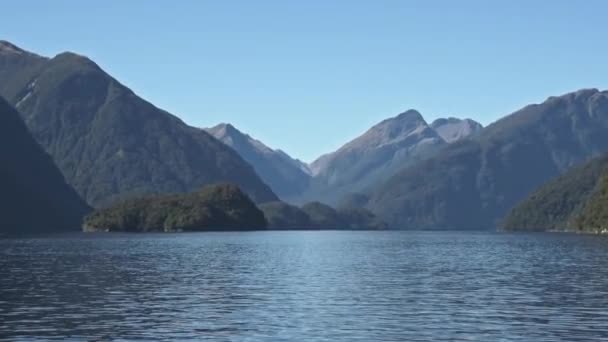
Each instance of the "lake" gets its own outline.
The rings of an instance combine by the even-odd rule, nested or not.
[[[608,339],[608,238],[562,234],[507,234],[460,232],[372,232],[312,231],[308,232],[268,232],[128,235],[118,234],[85,235],[79,234],[52,237],[0,240],[0,337],[12,340],[53,339],[92,340],[99,339],[138,340],[299,341],[450,341],[456,340],[501,341],[588,341]]]

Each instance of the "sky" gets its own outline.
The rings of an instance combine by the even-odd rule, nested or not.
[[[361,134],[377,122],[412,108],[421,112],[428,122],[444,116],[467,117],[487,124],[528,104],[543,102],[547,97],[586,88],[608,89],[608,20],[608,1],[522,0],[443,0],[383,0],[231,1],[182,0],[178,1],[110,0],[101,1],[56,0],[52,1],[8,1],[3,4],[0,38],[42,55],[53,56],[64,51],[72,51],[89,57],[109,73],[147,100],[181,118],[189,124],[203,128],[226,121],[274,148],[279,148],[304,161],[311,161]]]

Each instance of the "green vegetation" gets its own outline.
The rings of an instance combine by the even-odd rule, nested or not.
[[[308,229],[312,228],[312,225],[310,217],[298,207],[282,202],[268,202],[260,205],[260,209],[263,211],[266,218],[271,229],[284,229],[288,230],[293,229]]]
[[[343,209],[337,210],[317,202],[310,203],[300,208],[281,202],[272,202],[261,204],[258,209],[252,201],[234,185],[211,185],[195,193],[154,196],[122,201],[106,209],[100,209],[87,216],[83,225],[83,230],[89,232],[162,232],[228,230],[254,230],[267,228],[280,230],[315,229],[359,230],[383,229],[387,226],[366,209]]]
[[[0,158],[1,162],[0,173],[0,213],[2,222],[0,226],[0,234],[37,233],[77,230],[81,223],[81,219],[90,209],[71,187],[67,185],[63,177],[50,158],[30,135],[19,115],[4,99],[0,98]]]
[[[603,175],[599,185],[595,192],[583,206],[579,214],[574,221],[578,231],[598,233],[604,234],[608,233],[608,172]]]
[[[302,211],[306,213],[310,217],[313,227],[317,229],[342,229],[347,226],[347,222],[343,218],[338,211],[331,207],[322,203],[318,202],[311,202],[302,206]]]
[[[281,202],[265,203],[260,206],[268,221],[270,229],[319,229],[354,230],[370,230],[385,229],[387,226],[368,210],[361,208],[342,208],[337,210],[319,202],[312,202],[307,204],[300,208]]]
[[[578,229],[583,230],[586,225],[593,225],[597,217],[596,206],[583,209],[590,198],[594,198],[602,175],[608,170],[608,157],[602,157],[593,160],[581,166],[574,168],[563,175],[550,181],[531,194],[512,209],[506,216],[500,225],[500,229],[510,231],[539,231],[554,230],[565,231]],[[577,218],[582,209],[585,213],[586,219]]]
[[[364,208],[338,208],[338,214],[342,222],[345,222],[347,227],[352,230],[383,230],[388,228],[387,224],[380,219],[369,210]]]
[[[236,185],[225,184],[221,185],[211,185],[193,193],[155,196],[123,201],[105,209],[98,210],[85,218],[83,229],[88,232],[104,231],[119,232],[159,232],[229,230],[253,230],[266,228],[267,224],[263,214],[248,197]]]

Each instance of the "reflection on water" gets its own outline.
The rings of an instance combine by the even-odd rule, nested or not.
[[[601,237],[541,234],[529,235],[509,235],[481,233],[363,232],[252,232],[151,235],[74,235],[49,238],[0,240],[0,337],[11,339],[47,339],[67,337],[75,340],[92,339],[194,340],[202,339],[264,341],[268,340],[387,341],[443,340],[580,341],[608,339],[608,239]]]

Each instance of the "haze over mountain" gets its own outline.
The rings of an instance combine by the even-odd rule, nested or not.
[[[320,200],[327,203],[337,204],[345,197],[353,194],[369,192],[374,185],[381,180],[392,175],[400,169],[429,157],[449,143],[436,130],[429,126],[420,113],[414,110],[409,110],[395,117],[387,119],[374,126],[361,136],[346,144],[336,151],[322,156],[309,165],[314,178],[311,183],[311,188],[301,197],[305,200]],[[478,130],[472,120],[464,123],[453,121],[447,122],[441,127],[442,131],[448,133],[453,141],[467,136],[467,127],[471,126],[468,131],[470,135]],[[459,132],[454,134],[449,132]]]
[[[189,192],[207,184],[226,182],[236,183],[257,202],[276,201],[277,197],[248,164],[234,151],[204,131],[187,125],[176,117],[144,100],[105,72],[90,59],[73,53],[62,53],[52,58],[45,58],[23,50],[6,41],[0,41],[0,93],[20,111],[33,136],[53,158],[67,180],[87,202],[95,206],[107,205],[115,200],[150,193]]]
[[[281,198],[293,196],[301,193],[308,187],[310,179],[310,172],[306,164],[296,159],[291,158],[288,154],[280,150],[274,150],[248,135],[243,133],[230,124],[223,123],[211,128],[205,129],[213,136],[232,148],[244,159],[253,166],[255,170],[265,183],[269,185],[276,194]]]
[[[493,229],[499,220],[520,200],[549,179],[562,173],[572,166],[608,151],[608,93],[592,89],[586,89],[556,97],[551,97],[541,104],[530,105],[492,124],[473,137],[459,141],[442,149],[438,154],[427,160],[402,170],[376,189],[369,203],[369,208],[396,229]]]
[[[21,233],[65,231],[78,229],[83,215],[90,210],[86,204],[66,182],[63,177],[50,158],[31,136],[19,115],[4,99],[0,97],[0,157],[2,161],[0,171],[0,187],[3,191],[0,195],[0,233]]]

